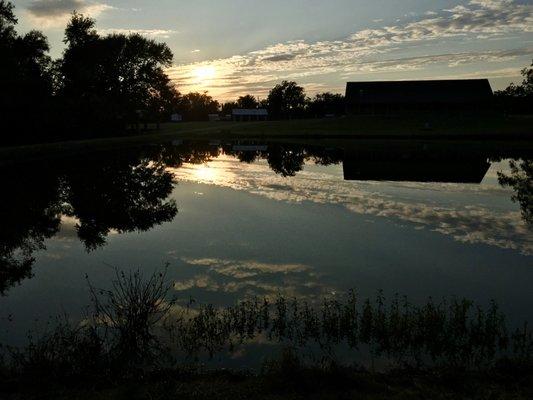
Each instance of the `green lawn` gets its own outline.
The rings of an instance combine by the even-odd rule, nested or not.
[[[231,122],[203,122],[176,124],[164,124],[159,133],[160,135],[171,134],[194,134],[199,136],[266,137],[288,136],[293,137],[339,136],[362,137],[395,136],[400,137],[421,136],[425,137],[440,136],[479,136],[522,135],[533,134],[533,118],[499,118],[481,119],[451,118],[441,117],[394,118],[364,117],[350,117],[331,119],[288,120],[280,121],[248,122],[237,123]]]

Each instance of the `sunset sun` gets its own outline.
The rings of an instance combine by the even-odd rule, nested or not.
[[[197,82],[202,83],[215,77],[216,73],[216,71],[215,67],[211,66],[203,66],[195,69],[194,69],[193,73],[197,81]]]

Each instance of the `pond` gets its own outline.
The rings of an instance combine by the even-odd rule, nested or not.
[[[0,200],[2,223],[0,238],[0,343],[23,344],[29,329],[40,329],[52,317],[63,313],[74,319],[81,318],[89,300],[86,275],[94,286],[108,289],[116,268],[152,272],[168,266],[168,276],[181,305],[193,300],[223,306],[252,295],[273,296],[279,293],[312,301],[355,289],[363,296],[372,296],[382,289],[385,295],[403,294],[416,303],[432,298],[466,297],[483,304],[496,300],[512,325],[533,320],[533,300],[532,169],[533,152],[522,144],[466,144],[435,142],[320,141],[301,143],[232,140],[177,142],[100,152],[42,161],[5,165],[1,172],[5,190]]]

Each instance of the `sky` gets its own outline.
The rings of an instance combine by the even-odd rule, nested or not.
[[[20,31],[41,30],[49,37],[52,57],[59,57],[63,49],[63,31],[73,9],[95,18],[100,33],[137,32],[167,43],[174,53],[174,65],[167,71],[181,92],[206,91],[220,101],[227,101],[248,93],[263,98],[273,86],[283,80],[293,80],[304,86],[308,95],[326,91],[343,93],[347,81],[468,78],[489,78],[494,90],[502,89],[512,82],[520,82],[520,70],[531,64],[533,57],[533,0],[282,0],[93,0],[14,0]]]

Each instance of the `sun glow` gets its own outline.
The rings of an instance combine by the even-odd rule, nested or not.
[[[194,170],[194,174],[197,180],[200,181],[206,182],[211,182],[215,181],[218,175],[218,172],[216,168],[212,168],[206,165],[201,165],[203,166],[200,166]]]
[[[216,71],[215,67],[211,66],[203,66],[195,69],[194,69],[193,73],[198,83],[203,83],[208,80],[213,79],[216,75]]]

